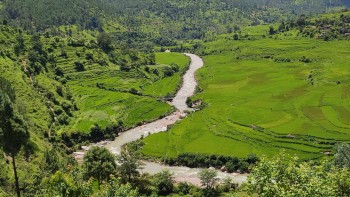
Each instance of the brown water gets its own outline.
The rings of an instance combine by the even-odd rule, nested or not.
[[[188,70],[183,77],[183,84],[173,100],[170,104],[174,106],[178,111],[164,118],[129,130],[122,133],[113,141],[104,141],[84,147],[82,147],[83,151],[75,152],[74,155],[77,160],[81,160],[85,151],[89,149],[92,146],[103,146],[109,149],[113,153],[117,155],[120,153],[122,145],[134,141],[152,134],[166,131],[168,126],[174,124],[181,119],[186,117],[186,113],[183,111],[189,111],[193,110],[187,106],[186,99],[194,94],[197,84],[195,77],[195,72],[203,66],[203,60],[199,56],[192,54],[186,54],[185,55],[191,58],[191,63]],[[141,171],[143,173],[155,174],[165,169],[169,170],[170,172],[174,173],[174,179],[177,181],[186,181],[194,184],[199,185],[198,172],[202,169],[195,168],[191,169],[186,167],[168,166],[153,162],[144,161],[144,165]],[[223,179],[229,177],[235,182],[240,184],[246,181],[247,175],[230,174],[218,171],[218,178]]]

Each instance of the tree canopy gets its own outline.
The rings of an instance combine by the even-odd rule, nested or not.
[[[300,162],[297,157],[291,157],[281,153],[276,158],[272,159],[263,158],[253,170],[248,179],[248,187],[251,194],[257,193],[260,196],[326,196],[350,196],[350,171],[345,168],[337,168],[328,161],[322,161],[319,165],[311,162]]]
[[[86,172],[86,176],[96,178],[98,182],[99,187],[103,181],[105,181],[109,180],[110,176],[116,173],[116,169],[115,156],[111,153],[105,148],[97,147],[92,147],[84,156],[84,167]]]

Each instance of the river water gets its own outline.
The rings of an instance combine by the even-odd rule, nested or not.
[[[117,155],[120,153],[122,145],[139,139],[148,135],[166,131],[168,126],[174,124],[187,116],[186,115],[185,111],[190,111],[186,103],[187,98],[194,95],[197,84],[195,77],[195,72],[203,66],[203,60],[197,55],[185,53],[185,55],[191,58],[191,63],[188,70],[183,77],[183,82],[182,86],[171,103],[178,111],[168,116],[150,123],[131,129],[122,133],[113,141],[104,141],[88,146],[82,147],[83,150],[73,153],[74,157],[78,160],[82,160],[84,153],[92,146],[103,146],[110,150],[113,153]],[[166,166],[160,163],[144,161],[144,165],[141,171],[143,173],[155,174],[165,169],[166,169],[173,173],[175,181],[185,181],[197,185],[201,184],[197,175],[201,169],[175,166]],[[236,183],[240,184],[246,181],[248,175],[242,174],[232,174],[218,171],[218,179],[231,178]]]

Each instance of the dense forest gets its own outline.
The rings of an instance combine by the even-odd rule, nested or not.
[[[132,37],[152,37],[157,44],[166,45],[171,44],[173,39],[201,39],[216,34],[231,32],[238,26],[249,23],[253,25],[276,22],[282,19],[294,18],[301,13],[308,14],[325,12],[326,10],[343,4],[345,1],[324,0],[302,1],[267,0],[259,1],[254,0],[244,1],[216,0],[208,1],[204,0],[188,1],[168,1],[153,0],[127,1],[123,0],[107,1],[90,0],[86,1],[47,1],[41,0],[37,1],[25,0],[5,1],[2,2],[2,8],[1,15],[11,24],[35,31],[42,31],[60,25],[77,25],[83,29],[96,29],[102,32],[105,27],[107,21],[113,21],[123,26]],[[123,31],[119,26],[116,31]],[[31,6],[35,3],[35,7]]]
[[[143,149],[152,138],[131,143],[117,157],[104,148],[91,148],[79,163],[72,157],[72,153],[87,144],[107,139],[113,139],[126,130],[163,117],[175,111],[166,101],[174,96],[181,84],[181,77],[188,67],[189,59],[178,53],[161,53],[168,49],[179,52],[192,52],[202,56],[219,55],[223,53],[233,61],[267,59],[277,64],[293,63],[309,65],[318,62],[313,57],[274,57],[269,50],[263,55],[249,51],[255,40],[272,42],[290,38],[297,40],[335,41],[332,46],[349,38],[350,29],[350,15],[343,6],[350,6],[347,0],[197,0],[190,1],[158,0],[0,0],[0,170],[0,196],[185,196],[218,196],[228,194],[259,194],[267,196],[289,194],[291,184],[298,182],[305,184],[311,182],[306,186],[310,191],[322,186],[316,183],[319,178],[325,186],[320,189],[320,196],[349,195],[349,166],[348,153],[350,149],[347,144],[338,145],[333,151],[334,140],[305,138],[308,142],[298,142],[301,146],[319,143],[313,146],[319,155],[319,146],[335,153],[323,162],[318,160],[306,162],[295,159],[289,160],[283,153],[273,161],[252,153],[241,156],[213,152],[205,153],[181,152],[171,157],[148,154]],[[200,185],[194,185],[184,182],[175,183],[171,172],[165,171],[152,175],[140,173],[143,159],[155,159],[167,164],[192,167],[224,169],[228,172],[252,173],[246,186],[237,191],[238,185],[227,179],[218,184],[217,171],[211,169],[200,171]],[[268,139],[283,142],[289,138],[258,127],[261,136],[269,133]],[[313,86],[319,84],[321,74],[316,69],[307,75],[307,82]],[[336,85],[347,84],[347,79],[342,75],[337,75]],[[248,45],[233,47],[221,43],[240,42]],[[299,192],[303,185],[295,184],[292,196]],[[237,127],[248,129],[250,125],[231,123]],[[299,177],[292,180],[290,172],[296,172]],[[188,99],[189,106],[199,100]],[[265,189],[270,184],[275,184],[274,189]],[[207,107],[205,101],[197,110]],[[204,92],[201,86],[196,92]],[[262,181],[266,175],[271,178]],[[206,78],[202,72],[200,79]],[[245,136],[244,140],[253,138]]]

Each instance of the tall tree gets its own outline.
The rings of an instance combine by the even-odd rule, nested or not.
[[[107,51],[109,51],[111,48],[112,39],[110,35],[108,33],[102,32],[98,35],[97,42],[98,42],[98,46],[100,46],[102,50]]]
[[[17,154],[20,152],[21,148],[28,144],[30,135],[29,134],[27,125],[25,121],[21,115],[17,111],[14,103],[16,99],[14,90],[11,86],[10,82],[0,76],[0,138],[2,147],[5,153],[11,156],[15,181],[16,192],[18,197],[21,195],[20,191],[18,173],[17,175],[16,158]]]
[[[168,195],[173,192],[174,188],[173,173],[172,173],[168,170],[163,170],[163,171],[154,175],[154,183],[158,191],[158,194],[163,196]]]
[[[209,169],[205,169],[201,171],[200,170],[199,174],[198,174],[201,181],[202,186],[203,186],[208,190],[212,190],[214,187],[217,181],[217,172],[215,170]]]
[[[100,188],[101,183],[105,180],[109,180],[110,175],[115,174],[116,170],[115,156],[105,148],[99,147],[93,147],[85,154],[84,159],[84,169],[85,167],[87,177],[92,177],[98,180],[98,187]]]
[[[269,35],[273,35],[275,32],[274,28],[275,27],[271,26],[269,28]]]
[[[138,152],[136,151],[132,151],[129,149],[126,148],[122,150],[120,155],[117,158],[117,160],[120,165],[118,168],[118,172],[119,172],[124,182],[128,182],[130,183],[135,177],[139,176],[139,171],[137,170],[141,169],[142,163],[141,161],[140,163],[140,156]]]

